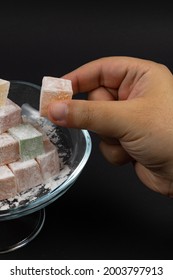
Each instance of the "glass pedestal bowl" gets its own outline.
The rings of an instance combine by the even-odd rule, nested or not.
[[[60,173],[46,184],[42,184],[25,192],[21,193],[10,199],[0,201],[0,254],[13,251],[25,245],[38,235],[44,224],[45,218],[45,207],[56,200],[62,195],[74,184],[87,162],[90,156],[92,144],[90,136],[87,130],[70,129],[66,128],[58,127],[53,124],[47,119],[39,117],[39,108],[40,86],[31,83],[20,81],[11,81],[8,98],[12,100],[22,108],[22,114],[24,119],[32,123],[40,125],[53,143],[57,147],[60,159]]]

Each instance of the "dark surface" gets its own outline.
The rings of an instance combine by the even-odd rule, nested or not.
[[[172,259],[173,253],[173,201],[149,190],[138,180],[131,165],[116,167],[109,165],[103,158],[98,149],[99,139],[91,132],[93,146],[91,156],[79,178],[70,190],[55,202],[46,207],[46,218],[44,226],[38,236],[26,246],[11,253],[0,255],[0,259]],[[96,7],[83,4],[77,9],[73,6],[50,5],[46,7],[42,4],[40,8],[30,6],[1,8],[0,13],[0,77],[9,80],[21,80],[31,82],[40,85],[43,76],[47,75],[59,77],[84,63],[100,57],[118,55],[133,56],[153,60],[157,62],[166,64],[172,71],[173,67],[173,23],[172,10],[167,7],[144,7],[124,9],[116,6],[112,7],[108,5]]]

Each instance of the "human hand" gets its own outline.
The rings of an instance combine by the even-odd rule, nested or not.
[[[141,181],[147,186],[153,190],[169,196],[173,196],[173,79],[172,74],[166,66],[154,62],[136,58],[128,57],[106,57],[90,62],[67,74],[63,78],[71,79],[74,93],[84,92],[88,94],[88,100],[71,100],[53,103],[49,105],[49,119],[57,125],[90,130],[95,132],[101,136],[100,149],[107,160],[113,164],[123,164],[132,161],[137,174]]]

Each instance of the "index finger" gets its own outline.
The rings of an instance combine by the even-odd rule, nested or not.
[[[102,58],[89,62],[69,73],[63,76],[63,78],[70,79],[72,82],[73,90],[74,94],[81,92],[87,92],[95,89],[101,86],[107,87],[115,89],[119,88],[120,85],[127,75],[128,72],[132,70],[132,67],[136,72],[139,67],[141,68],[141,62],[143,62],[142,67],[145,62],[141,59],[128,57],[118,57],[110,57]]]

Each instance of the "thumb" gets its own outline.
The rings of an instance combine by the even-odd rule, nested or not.
[[[61,126],[75,128],[85,129],[93,131],[99,134],[105,135],[118,138],[125,134],[129,127],[129,115],[131,118],[133,114],[129,114],[127,107],[127,101],[99,101],[77,100],[68,100],[60,102],[61,101],[55,102],[50,104],[48,108],[48,118],[54,123]]]

